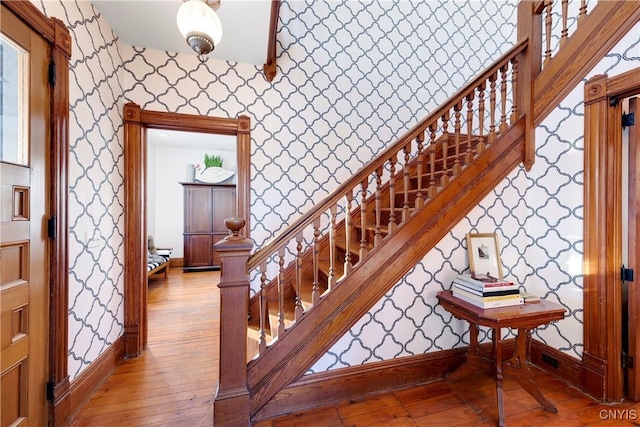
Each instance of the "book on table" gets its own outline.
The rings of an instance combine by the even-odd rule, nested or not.
[[[488,297],[510,295],[519,294],[520,292],[519,286],[515,285],[496,288],[492,288],[480,289],[461,281],[455,280],[452,283],[452,288],[457,288],[478,296],[481,297]]]
[[[492,293],[486,293],[484,294],[476,293],[460,287],[455,283],[452,288],[453,295],[459,294],[475,300],[480,301],[486,302],[491,301],[506,300],[523,297],[518,290],[512,291],[507,291],[510,293],[505,293],[499,292],[494,294]]]
[[[512,282],[499,279],[491,278],[489,276],[474,276],[463,274],[458,274],[454,280],[454,283],[458,283],[467,287],[485,292],[503,290],[519,289],[518,285]],[[478,277],[482,277],[484,279],[479,281]]]
[[[518,295],[508,296],[504,299],[494,300],[489,300],[485,301],[484,299],[480,300],[468,296],[463,294],[455,289],[453,291],[453,296],[478,307],[484,309],[504,307],[520,305],[524,304],[523,298]]]
[[[520,294],[520,290],[518,285],[511,282],[493,278],[488,276],[480,277],[460,274],[452,281],[452,294],[457,297],[482,308],[488,308],[499,307],[523,304],[524,301]]]

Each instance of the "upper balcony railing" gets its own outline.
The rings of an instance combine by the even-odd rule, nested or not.
[[[541,15],[543,24],[543,35],[542,64],[543,68],[552,58],[554,53],[558,51],[566,42],[570,36],[569,32],[577,29],[587,16],[587,0],[576,1],[562,0],[539,0],[535,3],[534,10],[535,14]]]

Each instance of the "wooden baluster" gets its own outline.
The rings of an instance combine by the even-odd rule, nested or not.
[[[587,14],[587,5],[586,0],[581,0],[581,5],[579,11],[578,22],[577,20],[578,26],[583,23],[583,21]]]
[[[374,243],[374,247],[377,247],[382,241],[381,225],[382,189],[382,182],[383,168],[379,167],[376,171],[376,180],[375,217],[376,224],[375,231]]]
[[[284,264],[285,248],[281,247],[278,251],[279,260],[278,289],[278,315],[277,336],[281,336],[285,332],[284,311],[284,298],[285,276]]]
[[[505,132],[508,127],[506,119],[507,99],[507,65],[505,64],[500,68],[501,78],[501,116],[499,128],[499,133],[501,134]]]
[[[428,149],[429,149],[430,173],[430,178],[428,194],[429,200],[436,196],[437,190],[435,174],[435,166],[436,144],[436,133],[437,123],[432,123],[429,128],[430,130],[430,141]]]
[[[267,311],[267,295],[266,291],[267,283],[267,275],[266,277],[267,264],[265,260],[260,266],[260,280],[261,284],[260,287],[259,302],[260,316],[259,320],[260,324],[259,339],[259,353],[262,354],[266,351],[266,322],[268,314]]]
[[[352,211],[353,191],[352,189],[347,192],[346,196],[347,202],[346,208],[345,225],[345,249],[344,272],[343,277],[345,277],[350,273],[352,265],[351,248],[352,217]]]
[[[561,48],[567,40],[568,38],[568,29],[567,25],[568,13],[568,0],[562,0],[561,4],[562,16],[562,27],[561,36],[559,44]]]
[[[454,144],[455,156],[453,170],[453,176],[457,176],[461,171],[460,150],[461,117],[462,101],[460,101],[455,104],[454,109]]]
[[[303,233],[299,232],[296,236],[296,240],[297,244],[296,249],[297,249],[296,264],[296,288],[295,311],[295,320],[298,321],[301,317],[303,313],[302,299],[301,295],[302,275],[302,247]]]
[[[488,139],[488,145],[492,144],[495,140],[496,136],[495,131],[495,126],[496,104],[496,85],[497,73],[493,73],[489,78],[490,82],[490,106],[489,111],[490,119],[490,123]]]
[[[485,98],[484,100],[486,86],[484,82],[476,89],[478,90],[479,106],[478,104],[479,126],[478,124],[479,130],[478,141],[475,152],[478,154],[482,152],[485,148],[484,125],[485,117],[484,119],[485,109]]]
[[[466,165],[470,164],[473,159],[472,143],[473,131],[473,114],[474,116],[473,108],[474,92],[472,92],[466,96],[467,104],[467,148],[465,158],[465,163]]]
[[[515,124],[519,118],[519,107],[517,103],[519,94],[518,79],[518,61],[516,56],[511,60],[512,68],[512,85],[511,89],[512,103],[512,110],[510,120],[511,125]]]
[[[410,182],[409,167],[410,169],[410,163],[411,141],[403,148],[404,156],[404,167],[403,165],[404,173],[404,180],[403,184],[404,188],[404,198],[402,220],[404,222],[408,221],[410,205],[409,200],[409,193],[411,185]]]
[[[390,178],[389,182],[390,204],[390,210],[388,228],[389,234],[392,234],[396,227],[395,208],[395,173],[396,169],[395,166],[396,160],[395,156],[389,159],[390,165]]]
[[[364,179],[361,183],[361,209],[360,213],[361,221],[361,234],[359,256],[359,262],[362,262],[365,258],[367,254],[367,240],[366,236],[367,230],[366,231],[367,223],[367,202],[366,200],[368,184],[368,179]]]
[[[440,186],[443,187],[447,185],[449,181],[448,160],[448,140],[449,136],[448,132],[448,128],[450,117],[450,112],[448,111],[442,116],[443,124],[443,132],[441,146],[443,159],[442,160],[442,170],[441,181]]]
[[[424,157],[424,143],[425,135],[423,130],[416,138],[418,151],[417,156],[417,164],[416,168],[417,178],[417,191],[415,203],[415,208],[418,209],[422,207],[424,203],[424,197],[422,191],[423,179]]]
[[[318,301],[320,296],[319,287],[319,254],[320,250],[319,246],[320,226],[320,217],[313,219],[314,238],[313,247],[313,273],[314,277],[312,287],[312,304],[316,305]]]
[[[545,0],[545,14],[546,12],[545,21],[545,31],[546,49],[544,57],[543,66],[547,65],[551,58],[551,41],[552,19],[552,8],[553,0]]]
[[[328,282],[328,292],[332,289],[336,282],[335,268],[336,256],[336,225],[337,209],[337,205],[334,204],[330,209],[330,264]]]

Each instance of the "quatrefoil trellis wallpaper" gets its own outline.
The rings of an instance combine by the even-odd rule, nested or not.
[[[266,82],[259,67],[213,60],[200,63],[195,57],[123,45],[89,1],[33,1],[41,10],[66,22],[74,41],[71,69],[70,237],[69,370],[73,380],[123,333],[123,146],[122,105],[131,100],[149,109],[232,117],[247,113],[252,119],[251,233],[259,246],[298,216],[444,100],[514,43],[516,28],[515,1],[448,2],[283,1],[278,29],[278,74],[272,83]],[[561,303],[570,311],[566,320],[538,331],[537,338],[577,358],[582,354],[582,86],[578,87],[537,130],[537,156],[533,171],[516,170],[402,280],[312,368],[313,372],[465,345],[464,326],[437,306],[434,293],[449,287],[452,277],[467,266],[464,234],[470,231],[498,231],[506,276],[536,292]],[[590,75],[606,72],[612,75],[640,65],[640,27],[636,27]],[[98,230],[103,245],[89,248],[84,245],[86,230]]]

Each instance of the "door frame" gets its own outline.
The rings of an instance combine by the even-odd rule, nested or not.
[[[583,270],[584,322],[584,340],[582,386],[588,393],[605,402],[620,401],[624,395],[623,373],[621,361],[622,345],[621,326],[622,294],[620,271],[622,264],[622,130],[620,121],[623,106],[618,101],[640,93],[640,67],[632,70],[611,78],[606,75],[597,75],[586,82],[584,90],[585,107],[584,156],[584,258]]]
[[[245,220],[244,235],[249,238],[250,222],[249,210],[250,202],[250,118],[242,115],[235,119],[154,111],[141,109],[139,105],[129,101],[124,107],[124,127],[125,241],[124,325],[125,353],[126,357],[136,357],[147,346],[148,336],[147,295],[147,268],[146,263],[147,251],[146,212],[147,157],[146,129],[174,130],[236,136],[238,170],[237,171],[236,204],[236,214]]]
[[[627,207],[629,222],[627,229],[628,239],[628,259],[635,267],[640,257],[640,209],[640,152],[637,145],[640,141],[640,123],[636,123],[629,127],[628,142],[629,157],[628,180],[629,206]],[[623,328],[627,334],[621,338],[627,339],[628,354],[635,360],[640,360],[640,338],[637,333],[640,329],[640,289],[638,289],[638,281],[634,280],[627,284],[627,309],[623,318],[627,323],[627,328]],[[640,400],[640,368],[636,363],[626,367],[625,382],[626,386],[624,391],[627,398],[634,401]],[[628,99],[629,114],[638,115],[640,97],[634,96]]]
[[[61,20],[47,17],[30,2],[14,0],[3,0],[2,4],[6,7],[46,40],[50,46],[51,65],[50,72],[56,77],[50,93],[51,101],[50,152],[48,163],[49,175],[48,200],[49,206],[48,219],[54,219],[50,224],[48,251],[49,275],[49,376],[48,393],[50,401],[49,422],[57,425],[67,420],[70,415],[70,385],[68,371],[68,190],[69,116],[69,64],[71,56],[71,39],[69,31]]]

